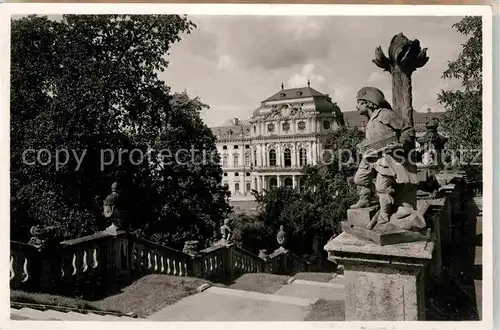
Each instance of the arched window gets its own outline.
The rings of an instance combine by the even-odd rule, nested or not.
[[[277,188],[277,179],[273,177],[274,178],[270,178],[269,183],[269,185],[271,189],[276,188]]]
[[[307,165],[307,152],[305,148],[301,148],[299,151],[299,165],[302,166]]]
[[[222,166],[224,167],[228,167],[228,158],[225,154],[222,159]]]
[[[245,156],[245,166],[250,167],[251,163],[250,159],[250,155],[248,154],[246,155]]]
[[[276,166],[276,151],[273,149],[272,148],[269,152],[269,162],[270,166]]]
[[[291,150],[287,148],[287,149],[284,150],[284,166],[286,167],[290,167],[292,165],[291,162]]]
[[[239,156],[240,155],[236,154],[232,157],[234,157],[233,160],[233,166],[239,166]]]
[[[292,178],[285,178],[284,182],[284,186],[289,188],[293,188],[293,182]]]

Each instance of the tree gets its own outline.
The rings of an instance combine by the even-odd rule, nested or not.
[[[110,191],[111,182],[118,181],[130,215],[123,226],[163,243],[180,245],[185,238],[204,239],[211,234],[229,210],[227,190],[219,184],[223,174],[214,155],[214,162],[173,164],[163,164],[156,150],[168,150],[174,153],[182,148],[190,150],[192,146],[210,153],[215,153],[215,137],[199,118],[200,111],[207,107],[196,98],[192,99],[186,94],[172,94],[169,87],[157,75],[169,65],[166,56],[172,43],[180,41],[182,33],[189,33],[196,26],[184,16],[172,15],[65,15],[58,21],[32,16],[12,21],[11,82],[11,211],[13,236],[27,232],[31,224],[55,225],[64,237],[88,234],[103,227],[102,201]],[[27,160],[23,158],[27,149],[46,150],[44,158],[53,157],[45,166],[36,161],[36,153],[31,153]],[[63,155],[69,152],[68,163],[55,169],[54,156]],[[182,201],[187,195],[191,201]],[[75,156],[83,157],[79,163]]]
[[[255,193],[260,211],[257,218],[265,224],[265,228],[270,228],[269,235],[276,235],[280,225],[284,225],[288,235],[288,247],[297,254],[308,255],[313,259],[324,251],[320,248],[333,236],[341,233],[341,221],[346,220],[346,211],[357,198],[355,185],[350,183],[355,173],[359,159],[356,145],[362,141],[364,134],[356,128],[341,126],[339,129],[327,135],[322,143],[325,150],[325,157],[320,164],[313,166],[307,166],[303,169],[304,181],[304,186],[301,191],[283,187],[273,189],[264,194]],[[271,237],[268,241],[275,242]],[[266,248],[274,248],[270,246]]]
[[[438,95],[438,102],[444,106],[446,111],[441,118],[441,125],[448,138],[447,149],[454,150],[464,149],[469,151],[460,155],[460,160],[469,176],[481,180],[482,166],[472,163],[473,159],[482,149],[482,95],[483,91],[482,84],[482,22],[481,17],[474,17],[468,16],[452,26],[459,32],[469,38],[462,46],[462,51],[455,60],[448,63],[448,67],[443,73],[442,79],[461,79],[461,88],[456,90],[441,91]]]

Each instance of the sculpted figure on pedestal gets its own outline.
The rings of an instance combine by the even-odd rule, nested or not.
[[[353,181],[359,188],[359,201],[350,207],[354,209],[366,208],[373,205],[373,194],[377,194],[380,211],[371,220],[367,228],[371,228],[377,224],[386,224],[392,219],[403,219],[415,212],[416,196],[410,187],[417,184],[416,167],[409,159],[410,151],[414,149],[414,132],[413,127],[405,124],[400,115],[394,111],[385,98],[383,92],[374,87],[362,87],[357,94],[357,111],[368,118],[365,140],[358,146],[363,156]],[[419,221],[415,222],[413,218],[410,227],[425,228],[425,222]],[[410,225],[404,223],[404,228]]]

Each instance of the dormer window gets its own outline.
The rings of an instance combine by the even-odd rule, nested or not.
[[[330,121],[323,121],[323,128],[326,130],[330,129]]]
[[[273,132],[275,128],[274,124],[270,123],[267,127],[269,132]]]
[[[286,93],[280,93],[280,95],[282,98],[286,97]]]
[[[297,91],[297,96],[299,96],[299,97],[303,95],[304,94],[300,91]]]
[[[289,131],[290,127],[290,124],[288,122],[284,122],[286,123],[283,123],[282,127],[283,131]]]
[[[303,121],[299,121],[301,122],[298,122],[297,126],[299,130],[300,131],[301,131],[305,130],[306,126],[305,122]]]

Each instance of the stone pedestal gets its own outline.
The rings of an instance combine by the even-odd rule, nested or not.
[[[432,261],[435,243],[422,241],[381,246],[362,240],[345,232],[328,242],[325,248],[329,255],[329,259],[344,266],[346,298],[345,303],[346,321],[407,321],[425,320],[425,284],[427,279],[428,265]]]

